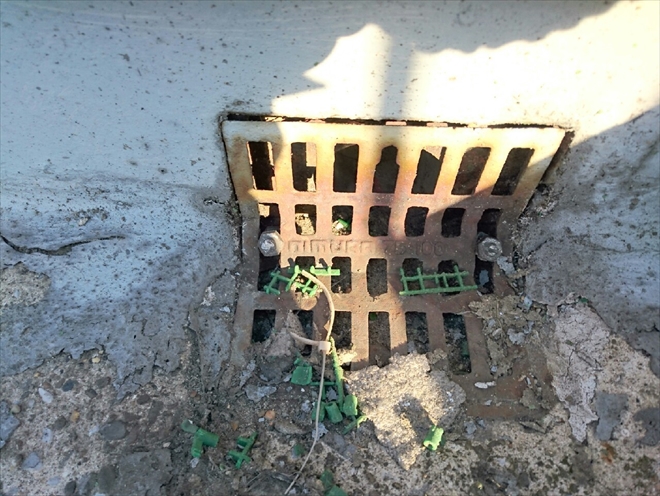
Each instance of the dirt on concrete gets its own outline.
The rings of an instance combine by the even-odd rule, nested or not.
[[[319,477],[326,470],[332,471],[336,485],[348,494],[387,495],[461,494],[559,495],[660,494],[657,409],[660,381],[649,369],[649,359],[610,332],[587,305],[578,301],[561,307],[545,350],[554,374],[553,385],[561,402],[537,420],[486,420],[467,416],[461,405],[466,394],[438,368],[433,354],[423,355],[394,356],[390,365],[346,373],[349,390],[357,394],[367,421],[344,435],[345,421],[336,425],[326,419],[321,426],[322,436],[292,494],[322,495],[326,492]],[[217,384],[204,382],[196,334],[188,330],[188,346],[175,373],[157,372],[150,384],[119,401],[112,383],[117,371],[102,350],[91,351],[76,359],[64,354],[53,357],[42,366],[4,379],[0,388],[3,446],[0,452],[3,495],[245,495],[284,494],[311,445],[316,387],[291,384],[297,348],[285,332],[274,332],[266,341],[253,345],[245,368],[223,376]],[[179,426],[186,419],[220,437],[216,447],[207,447],[200,458],[191,457],[192,436]],[[249,454],[251,460],[238,470],[228,452],[237,448],[237,439],[257,432],[257,439]],[[478,313],[491,306],[510,309],[497,327],[517,329],[512,300],[487,298],[474,310]],[[422,447],[425,431],[435,423],[444,428],[445,445],[433,452]],[[315,380],[321,370],[312,353]],[[507,361],[498,357],[498,368]],[[598,352],[589,347],[596,340]]]

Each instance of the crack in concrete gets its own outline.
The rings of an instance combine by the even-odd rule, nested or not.
[[[73,247],[97,241],[103,241],[117,239],[125,239],[125,236],[117,235],[110,236],[88,240],[78,241],[64,245],[56,249],[50,250],[38,247],[27,247],[18,245],[7,239],[4,235],[0,235],[1,240],[15,251],[26,254],[32,254],[37,253],[52,256],[61,256],[69,254]]]

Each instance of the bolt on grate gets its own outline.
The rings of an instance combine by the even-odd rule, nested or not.
[[[495,263],[476,257],[477,243],[485,237],[499,241],[504,255],[511,254],[511,231],[563,140],[566,131],[551,127],[474,128],[436,125],[393,125],[322,122],[268,118],[261,120],[225,120],[221,130],[227,150],[230,171],[243,219],[242,244],[243,272],[235,318],[238,350],[248,348],[254,317],[262,312],[275,313],[274,329],[281,329],[290,310],[312,311],[317,330],[324,328],[328,316],[322,300],[295,292],[263,291],[274,268],[319,265],[341,268],[341,274],[318,276],[331,290],[335,308],[348,329],[337,324],[333,334],[338,343],[351,343],[355,356],[352,369],[382,362],[393,353],[406,354],[409,349],[407,325],[412,314],[423,316],[427,336],[416,336],[414,345],[430,351],[440,348],[451,355],[459,345],[458,356],[469,363],[452,378],[470,390],[475,382],[491,381],[488,353],[480,319],[468,311],[468,303],[479,300],[481,293],[507,294],[511,291]],[[521,394],[517,379],[500,378],[495,388],[475,392],[475,401],[496,395],[504,399]],[[278,231],[282,239],[280,256],[265,257],[259,253],[258,240],[265,231]],[[423,286],[425,278],[435,278],[446,272],[444,284],[451,292],[401,296]],[[460,316],[465,333],[461,339],[447,325],[447,315]],[[510,415],[515,409],[492,408],[485,415]],[[460,279],[460,287],[453,287],[452,278]]]

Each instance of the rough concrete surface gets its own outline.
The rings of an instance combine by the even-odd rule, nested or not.
[[[588,424],[598,419],[590,406],[597,387],[597,372],[602,366],[608,331],[598,316],[588,308],[578,309],[570,306],[563,309],[555,321],[556,330],[552,340],[546,343],[552,348],[548,355],[548,367],[553,376],[553,383],[559,399],[570,412],[569,422],[576,440],[584,441]]]
[[[505,421],[470,418],[460,406],[447,418],[424,397],[396,422],[393,394],[376,400],[377,388],[364,388],[364,407],[374,418],[344,436],[343,427],[324,422],[325,433],[295,489],[296,494],[323,495],[319,475],[327,468],[347,494],[660,495],[659,413],[660,357],[658,215],[660,41],[659,2],[344,2],[139,2],[4,1],[0,3],[0,236],[0,422],[0,495],[160,495],[279,494],[289,485],[311,443],[314,388],[290,385],[294,354],[281,331],[230,364],[236,285],[241,279],[238,217],[217,120],[232,112],[295,116],[434,121],[482,126],[502,124],[559,126],[573,133],[567,155],[556,162],[519,223],[516,253],[505,261],[517,296],[502,300],[482,298],[474,315],[507,307],[501,323],[484,320],[489,357],[500,366],[491,379],[505,378],[513,359],[509,346],[522,346],[549,363],[558,404],[524,394],[519,400],[531,417]],[[421,381],[439,396],[455,389],[436,360],[430,374],[419,355],[365,374],[396,376],[397,363],[414,362]],[[178,427],[186,419],[220,435],[219,446],[192,460],[189,435]],[[414,445],[423,424],[436,417],[445,424],[447,446],[433,454]],[[226,455],[240,435],[259,434],[248,463],[238,471]],[[386,422],[400,430],[400,443],[387,440]],[[519,300],[535,306],[520,318]],[[319,374],[317,356],[308,358]]]
[[[552,192],[525,219],[522,253],[530,258],[531,271],[527,278],[529,296],[537,301],[555,305],[573,293],[588,299],[608,325],[617,332],[630,335],[628,339],[637,340],[636,333],[651,332],[652,339],[643,344],[657,363],[660,343],[660,312],[658,304],[660,300],[660,252],[659,248],[660,218],[657,213],[660,202],[660,150],[660,107],[655,107],[634,120],[608,130],[573,147],[558,173]]]
[[[426,355],[411,354],[406,356],[395,355],[384,369],[374,366],[352,373],[348,389],[360,399],[363,413],[368,416],[374,425],[376,435],[381,442],[404,469],[409,469],[423,450],[421,444],[432,425],[444,426],[451,425],[465,399],[465,392],[456,384],[449,380],[444,372],[431,371]]]

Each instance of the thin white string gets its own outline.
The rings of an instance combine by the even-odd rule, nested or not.
[[[301,342],[315,346],[322,352],[322,360],[321,377],[319,383],[319,391],[316,405],[315,426],[313,441],[312,445],[304,460],[302,465],[295,477],[285,492],[284,496],[288,494],[298,480],[304,469],[310,457],[319,438],[319,420],[323,389],[324,385],[324,378],[326,362],[326,355],[329,350],[326,344],[330,338],[335,316],[335,307],[330,293],[325,285],[319,279],[303,269],[300,273],[316,284],[321,288],[327,299],[330,311],[330,316],[326,336],[324,341],[316,341],[307,339],[290,332],[293,338]]]

